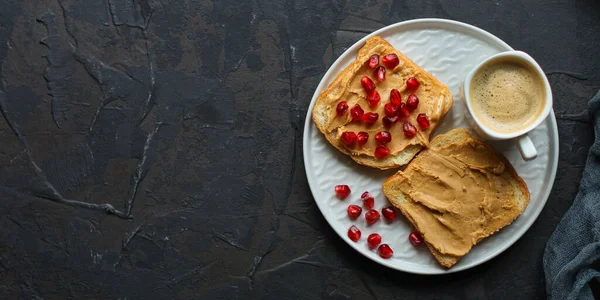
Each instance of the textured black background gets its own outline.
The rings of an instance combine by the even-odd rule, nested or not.
[[[0,5],[0,106],[3,117],[0,121],[0,298],[92,299],[97,298],[125,299],[174,298],[180,299],[293,298],[441,298],[445,299],[544,298],[545,290],[541,259],[546,241],[574,197],[593,134],[585,102],[600,88],[600,4],[596,1],[388,1],[218,0],[212,1],[118,0],[101,1],[65,0],[1,0]],[[548,74],[553,89],[561,143],[558,174],[548,203],[530,230],[512,247],[493,260],[470,270],[447,276],[424,277],[386,269],[356,253],[335,234],[318,211],[307,184],[302,157],[302,127],[312,93],[329,65],[348,47],[368,33],[394,22],[423,17],[449,18],[477,25],[536,58]]]

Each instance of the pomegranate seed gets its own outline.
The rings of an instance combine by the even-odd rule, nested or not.
[[[406,81],[406,86],[409,90],[413,91],[417,90],[420,84],[419,83],[416,78],[412,77]]]
[[[380,159],[387,157],[390,153],[390,149],[384,145],[378,145],[375,150],[374,156],[379,159]]]
[[[348,109],[348,105],[346,101],[343,101],[339,102],[336,108],[336,111],[338,116],[342,116],[345,115]]]
[[[347,131],[349,132],[343,132],[341,135],[341,141],[347,146],[352,146],[356,143],[357,139],[357,135],[353,132]]]
[[[406,106],[409,111],[413,111],[418,107],[419,101],[418,97],[413,94],[410,94],[406,102]]]
[[[416,117],[417,122],[422,129],[426,129],[430,127],[430,123],[426,114],[422,113],[421,113]]]
[[[411,122],[405,121],[403,125],[403,129],[404,133],[407,138],[413,138],[416,134],[416,128],[410,123]]]
[[[386,219],[391,222],[391,221],[395,220],[396,216],[396,212],[393,208],[388,206],[382,209],[382,214],[384,217]]]
[[[382,132],[378,132],[375,136],[375,140],[376,140],[378,144],[383,144],[388,143],[390,142],[392,138],[390,132],[386,131],[380,131]]]
[[[351,110],[350,112],[351,116],[354,121],[358,121],[362,119],[364,112],[362,108],[361,108],[359,104],[356,104]]]
[[[368,64],[369,68],[374,69],[379,65],[379,55],[375,54],[374,54],[369,58]]]
[[[382,60],[383,63],[388,69],[393,70],[399,63],[399,59],[397,55],[393,53],[391,54],[385,55]]]
[[[365,113],[362,118],[363,122],[370,125],[376,122],[379,116],[378,113],[367,112],[369,113]]]
[[[397,107],[390,103],[388,103],[384,105],[384,112],[386,116],[391,117],[395,115],[396,115],[397,111]]]
[[[362,208],[360,206],[356,205],[349,205],[347,209],[348,216],[353,220],[359,217],[362,212]]]
[[[376,233],[373,233],[368,236],[367,241],[370,248],[373,249],[377,247],[381,242],[381,240],[382,240],[380,235]]]
[[[374,204],[374,197],[367,191],[365,191],[361,196],[361,198],[365,207],[365,208],[370,210],[373,208]]]
[[[361,235],[361,231],[355,226],[353,225],[349,228],[348,232],[348,236],[352,241],[356,242],[360,239]]]
[[[393,251],[389,245],[387,244],[381,244],[378,249],[378,253],[382,258],[387,259],[393,256]]]
[[[382,120],[383,123],[386,128],[389,128],[394,124],[399,121],[399,117],[398,116],[395,116],[391,117],[384,117]]]
[[[357,142],[360,146],[364,146],[367,142],[369,137],[369,134],[366,132],[362,131],[357,134]]]
[[[367,97],[367,101],[370,107],[376,107],[380,101],[380,94],[376,91],[372,91]]]
[[[389,100],[393,105],[397,107],[400,106],[401,102],[401,96],[400,92],[396,89],[392,89],[390,92],[390,98]]]
[[[336,185],[334,189],[337,196],[340,200],[343,200],[348,197],[351,192],[351,191],[348,185]]]
[[[376,79],[380,82],[381,82],[385,81],[386,77],[386,69],[382,66],[380,66],[376,68],[374,75]]]
[[[367,222],[368,225],[371,225],[377,222],[380,218],[380,214],[377,210],[371,209],[365,213],[365,218]]]
[[[367,93],[369,93],[375,90],[375,85],[371,79],[365,76],[361,78],[361,84],[364,89]]]
[[[420,246],[422,243],[422,238],[420,234],[418,232],[414,231],[409,234],[409,241],[415,246]]]
[[[397,111],[398,117],[404,119],[408,118],[410,114],[410,112],[407,108],[405,103],[401,103]]]

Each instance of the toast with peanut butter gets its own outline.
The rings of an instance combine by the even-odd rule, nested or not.
[[[530,197],[526,183],[518,175],[513,167],[507,159],[490,146],[472,137],[467,130],[459,128],[433,138],[428,148],[420,152],[403,171],[399,171],[384,182],[382,190],[390,202],[400,210],[422,236],[425,243],[433,255],[442,266],[450,268],[472,249],[475,244],[513,222],[525,209],[528,204]]]
[[[453,103],[452,95],[447,87],[408,58],[378,35],[368,39],[359,51],[355,60],[338,75],[324,92],[318,97],[312,112],[312,118],[316,126],[333,146],[343,153],[348,155],[359,164],[380,169],[397,168],[408,163],[423,147],[427,147],[431,135]],[[383,139],[377,139],[378,133],[387,131]]]

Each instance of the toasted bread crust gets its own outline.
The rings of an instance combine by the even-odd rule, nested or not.
[[[373,157],[365,155],[354,155],[337,139],[334,132],[328,133],[327,130],[328,118],[323,116],[328,116],[328,103],[339,100],[345,91],[345,87],[354,78],[355,74],[373,53],[374,49],[380,47],[385,47],[387,53],[394,53],[407,65],[419,70],[420,74],[434,85],[442,88],[443,106],[442,115],[440,118],[447,113],[453,104],[452,96],[448,88],[396,49],[382,38],[377,35],[368,39],[365,44],[359,51],[355,61],[353,62],[341,72],[337,76],[324,92],[318,97],[312,112],[312,118],[315,125],[332,145],[344,154],[348,155],[359,164],[374,168],[387,169],[397,168],[408,163],[423,147],[419,145],[409,145],[402,151],[396,155],[392,155],[384,159],[377,159]],[[439,124],[437,122],[432,128],[431,135]]]
[[[472,137],[468,131],[462,128],[458,128],[446,133],[438,136],[431,141],[430,148],[439,148],[448,147],[454,144],[473,142],[485,147],[486,151],[489,151],[496,155],[505,165],[505,172],[509,173],[513,186],[520,195],[516,200],[519,204],[514,212],[511,220],[486,236],[482,236],[475,244],[484,238],[492,235],[513,222],[525,209],[529,203],[530,197],[529,191],[527,186],[523,179],[519,176],[514,168],[506,158],[492,147]],[[383,185],[383,190],[385,195],[392,204],[400,210],[418,232],[423,233],[423,231],[407,212],[404,206],[409,196],[396,189],[395,181],[399,179],[398,172],[386,180]],[[425,239],[425,243],[432,254],[441,265],[447,268],[451,267],[463,257],[441,253]]]

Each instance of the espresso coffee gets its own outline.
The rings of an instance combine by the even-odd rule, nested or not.
[[[519,62],[509,60],[491,61],[485,65],[474,75],[470,85],[470,102],[472,111],[482,125],[496,132],[505,133],[517,132],[533,123],[542,112],[546,100],[544,81],[538,74],[527,66]]]

